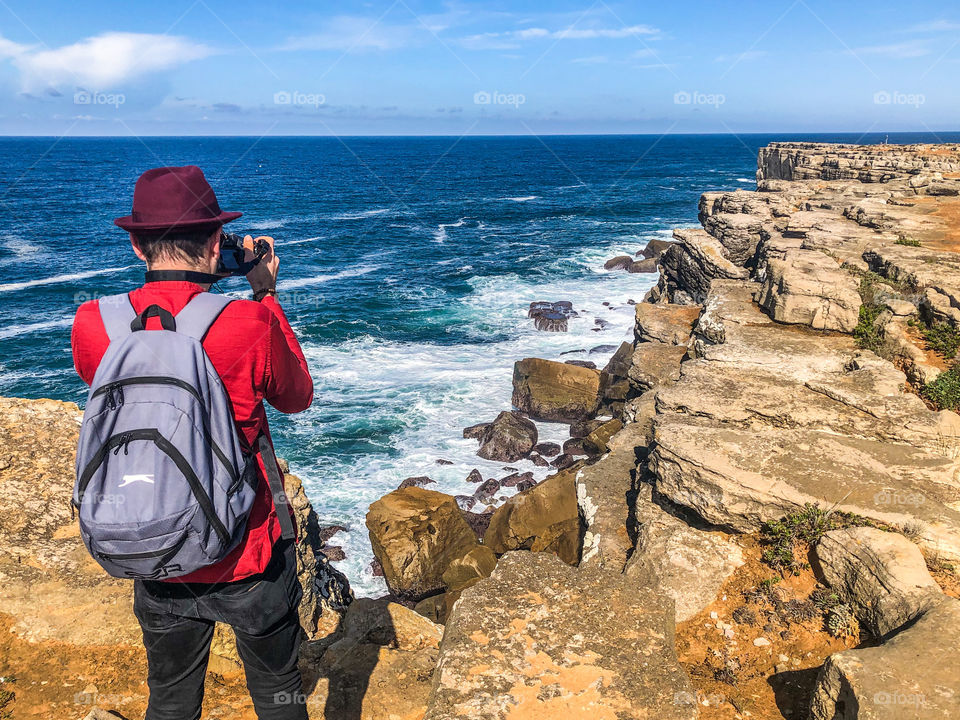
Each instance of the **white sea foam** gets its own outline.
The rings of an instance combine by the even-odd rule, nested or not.
[[[330,216],[329,219],[336,220],[355,220],[364,219],[377,216],[386,213],[391,212],[391,208],[378,208],[369,210],[356,212],[350,212],[338,213]]]
[[[476,488],[463,480],[473,467],[489,478],[509,475],[504,463],[483,460],[476,455],[477,442],[462,438],[462,427],[491,419],[510,406],[512,367],[515,361],[528,355],[556,359],[591,359],[602,368],[613,351],[590,353],[597,345],[616,346],[632,337],[634,309],[626,300],[640,301],[655,277],[602,270],[602,263],[611,256],[636,251],[633,244],[585,250],[558,261],[554,279],[532,279],[516,274],[470,278],[473,292],[449,307],[454,322],[480,341],[460,344],[400,343],[367,336],[335,345],[305,344],[309,365],[315,369],[315,400],[312,410],[294,419],[295,429],[286,442],[317,443],[316,437],[356,436],[364,452],[333,455],[318,451],[320,464],[293,470],[303,478],[324,523],[356,524],[330,542],[343,545],[348,558],[337,565],[347,574],[359,595],[378,595],[386,590],[382,580],[373,576],[369,566],[372,554],[362,520],[370,503],[397,486],[406,477],[427,475],[437,482],[429,488],[452,494],[471,494]],[[534,300],[570,300],[581,316],[570,321],[568,333],[537,332],[526,311]],[[569,435],[567,425],[538,423],[541,440],[562,441]],[[542,479],[552,470],[521,461],[510,465]],[[597,318],[609,323],[604,330],[594,322]],[[483,342],[492,337],[506,338],[496,343]],[[437,465],[440,457],[453,465]]]
[[[537,195],[530,195],[528,196],[506,197],[499,199],[515,202],[526,202],[538,199],[541,197]]]
[[[311,277],[282,281],[278,283],[278,290],[283,291],[288,291],[302,288],[325,283],[330,281],[365,275],[379,269],[380,265],[367,264],[353,267],[334,273],[317,275]]]
[[[78,273],[66,274],[51,277],[19,282],[0,284],[0,293],[16,291],[31,287],[65,283],[97,276],[118,272],[129,269],[137,265],[128,265],[128,266],[108,268],[87,271]]]
[[[757,181],[755,179],[745,178],[736,178],[736,181],[742,183],[753,183]]]
[[[434,239],[438,244],[442,244],[447,238],[447,228],[463,227],[466,223],[466,218],[460,218],[456,223],[443,223],[439,224],[433,234]]]
[[[66,316],[58,319],[42,321],[29,324],[22,324],[0,327],[0,339],[5,339],[44,331],[57,328],[67,327],[72,324],[73,316]]]

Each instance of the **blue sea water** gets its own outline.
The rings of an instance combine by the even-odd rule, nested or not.
[[[317,389],[312,409],[292,417],[270,411],[279,453],[302,479],[322,521],[348,527],[330,542],[343,545],[348,558],[339,563],[360,594],[380,594],[384,583],[372,575],[364,515],[369,504],[410,476],[430,475],[436,489],[454,494],[473,491],[463,478],[475,467],[487,477],[507,475],[502,465],[477,458],[475,441],[462,439],[462,427],[491,419],[510,405],[512,364],[525,356],[592,359],[602,367],[617,344],[631,338],[633,309],[628,300],[640,301],[656,276],[603,271],[603,262],[614,255],[637,253],[651,238],[669,238],[672,227],[696,225],[697,199],[704,190],[753,189],[757,149],[772,140],[883,141],[883,136],[714,136],[675,136],[356,138],[2,138],[0,151],[0,395],[47,397],[84,403],[86,390],[72,369],[68,332],[77,304],[93,296],[130,290],[142,281],[142,269],[112,218],[128,213],[133,185],[139,173],[154,166],[196,164],[204,169],[224,208],[245,213],[230,229],[276,237],[284,308],[301,340]],[[534,300],[571,300],[580,314],[566,334],[537,332],[525,312]],[[958,136],[891,135],[890,142],[956,141]],[[539,424],[543,439],[565,439],[567,426]],[[244,279],[222,282],[223,291],[245,296]],[[547,472],[525,461],[513,465],[543,478]]]

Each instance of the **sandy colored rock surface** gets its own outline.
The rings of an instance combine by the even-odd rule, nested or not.
[[[592,416],[597,410],[600,372],[593,369],[536,358],[527,358],[516,363],[514,368],[512,401],[514,406],[534,419],[555,422],[574,422]]]

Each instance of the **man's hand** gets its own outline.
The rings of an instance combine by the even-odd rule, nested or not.
[[[269,246],[270,250],[246,276],[254,293],[276,289],[279,260],[274,250],[274,238],[262,236],[255,239],[265,241]],[[253,251],[254,239],[248,234],[244,239],[245,261],[253,260]]]

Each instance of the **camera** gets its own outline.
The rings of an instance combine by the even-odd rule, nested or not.
[[[254,256],[251,260],[245,261],[246,251],[244,244],[244,237],[238,234],[222,232],[220,240],[220,255],[217,270],[218,275],[243,276],[250,272],[270,251],[270,246],[265,240],[261,239],[254,240],[252,251]]]

